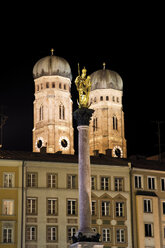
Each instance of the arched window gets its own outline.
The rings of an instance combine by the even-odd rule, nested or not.
[[[93,132],[97,131],[98,126],[98,122],[97,117],[94,117],[93,120]]]
[[[59,109],[59,119],[64,120],[65,118],[65,108],[63,104],[60,104]]]
[[[52,88],[55,88],[55,82],[52,82]]]
[[[116,116],[113,116],[113,129],[116,130],[118,129],[118,121]]]
[[[39,121],[42,121],[44,116],[43,115],[44,113],[44,109],[43,105],[41,105],[39,111]]]

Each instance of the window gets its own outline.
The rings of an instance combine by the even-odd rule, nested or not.
[[[59,109],[59,119],[64,120],[65,118],[65,109],[64,105],[60,104]]]
[[[165,240],[165,226],[163,226],[163,237]]]
[[[108,177],[101,177],[101,190],[109,190],[110,188],[110,178]]]
[[[142,177],[138,175],[135,175],[134,179],[135,177],[135,188],[142,188]]]
[[[94,101],[95,103],[97,100],[95,96]]]
[[[6,188],[10,188],[14,187],[14,173],[4,173],[3,176],[4,187]]]
[[[164,216],[165,214],[165,202],[162,202],[162,212]]]
[[[58,199],[47,199],[47,215],[57,215],[57,202],[58,204],[57,200]]]
[[[115,97],[113,95],[112,100],[114,103],[115,101]]]
[[[72,241],[72,237],[76,234],[77,230],[77,227],[71,227],[71,226],[67,228],[67,241],[70,242]]]
[[[116,116],[113,116],[113,128],[114,130],[118,130],[118,121]]]
[[[102,241],[105,242],[110,242],[111,240],[110,233],[110,229],[108,228],[103,228],[102,231]]]
[[[27,187],[37,187],[37,173],[27,173]]]
[[[91,176],[91,190],[96,190],[97,187],[95,186],[97,185],[96,180],[97,179],[96,176]]]
[[[125,241],[125,230],[123,229],[117,229],[116,232],[116,239],[117,243],[124,243]]]
[[[57,175],[55,174],[47,174],[47,187],[50,188],[57,188]]]
[[[55,82],[52,82],[52,88],[55,88]]]
[[[39,91],[39,85],[36,86],[36,91]]]
[[[97,204],[96,206],[96,200],[93,200],[91,201],[92,205],[92,216],[96,216],[96,208]]]
[[[116,98],[117,102],[118,104],[119,102],[119,97]]]
[[[3,215],[14,215],[14,200],[3,200]]]
[[[147,213],[151,213],[152,211],[152,200],[150,199],[144,199],[144,212]]]
[[[66,84],[64,84],[64,90],[66,90]]]
[[[36,215],[37,213],[37,199],[35,198],[27,198],[27,204],[26,211],[27,215]]]
[[[57,240],[57,227],[53,226],[48,226],[46,227],[47,229],[47,242],[56,242]]]
[[[165,191],[165,178],[161,178],[161,190],[164,191]]]
[[[109,99],[109,96],[106,96],[106,101],[110,100]]]
[[[37,241],[37,227],[35,226],[26,226],[26,234],[25,232],[26,237],[26,241]]]
[[[102,216],[110,216],[110,201],[102,201]]]
[[[12,243],[13,241],[13,229],[11,228],[4,227],[3,230],[3,243]]]
[[[75,175],[67,175],[67,188],[70,189],[76,189],[77,187],[77,176]]]
[[[46,85],[46,88],[49,88],[49,83],[47,81]]]
[[[70,215],[76,215],[77,213],[77,201],[74,199],[71,199],[67,200],[67,214]]]
[[[93,132],[97,131],[98,126],[98,122],[97,117],[94,117],[93,120]]]
[[[156,181],[155,177],[148,177],[148,189],[155,190],[156,188]]]
[[[43,88],[43,84],[41,84],[41,91]]]
[[[103,96],[100,96],[100,101],[103,101]]]
[[[44,109],[43,105],[41,105],[39,111],[39,121],[42,121],[44,119],[43,115]]]
[[[61,90],[61,83],[59,83],[59,87]]]
[[[123,217],[124,215],[124,202],[116,202],[116,217]]]
[[[151,224],[147,224],[143,225],[145,226],[145,237],[153,237],[153,224],[149,223]]]
[[[115,178],[115,191],[123,191],[124,190],[124,186],[123,188],[124,185],[123,182],[123,178]]]

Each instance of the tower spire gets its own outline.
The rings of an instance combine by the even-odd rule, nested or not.
[[[54,50],[55,52],[54,48],[51,48],[50,52],[51,50],[51,56],[55,55],[54,54]]]

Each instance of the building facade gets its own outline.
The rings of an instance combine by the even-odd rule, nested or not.
[[[21,247],[22,229],[21,230],[22,222],[22,161],[0,159],[0,247],[9,248],[16,248]]]
[[[133,231],[134,247],[137,248],[145,247],[146,248],[154,248],[165,247],[165,169],[165,165],[155,161],[149,162],[145,161],[137,162],[132,162],[131,177],[132,211]]]
[[[22,166],[23,179],[22,184],[22,198],[20,198],[18,204],[19,208],[17,209],[22,217],[22,223],[19,227],[22,231],[22,239],[20,231],[18,237],[22,242],[13,247],[38,248],[64,248],[69,247],[72,241],[72,237],[77,231],[79,226],[78,191],[78,162],[76,156],[66,155],[43,154],[31,153],[24,156],[24,161],[19,162]],[[91,206],[92,222],[91,224],[94,231],[101,234],[101,239],[105,248],[126,247],[132,248],[131,225],[130,183],[129,174],[129,167],[127,161],[117,161],[111,158],[102,158],[101,163],[99,157],[91,160],[91,178],[92,200]],[[13,160],[17,155],[10,155],[9,164],[12,156]],[[1,197],[5,198],[6,196]]]

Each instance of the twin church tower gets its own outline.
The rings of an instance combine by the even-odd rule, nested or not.
[[[73,112],[71,94],[72,75],[69,63],[63,58],[54,55],[52,50],[52,54],[39,60],[34,66],[33,70],[33,74],[35,85],[34,116],[33,139],[33,152],[39,152],[41,148],[46,148],[46,153],[55,153],[60,151],[65,154],[74,154],[74,141],[73,118]],[[95,72],[90,75],[92,84],[89,100],[90,102],[90,108],[94,109],[95,111],[90,122],[89,131],[89,137],[90,155],[95,155],[99,153],[111,153],[112,157],[126,157],[127,155],[126,142],[124,133],[124,114],[122,108],[123,82],[118,73],[105,68],[105,64],[103,64],[103,69]]]

